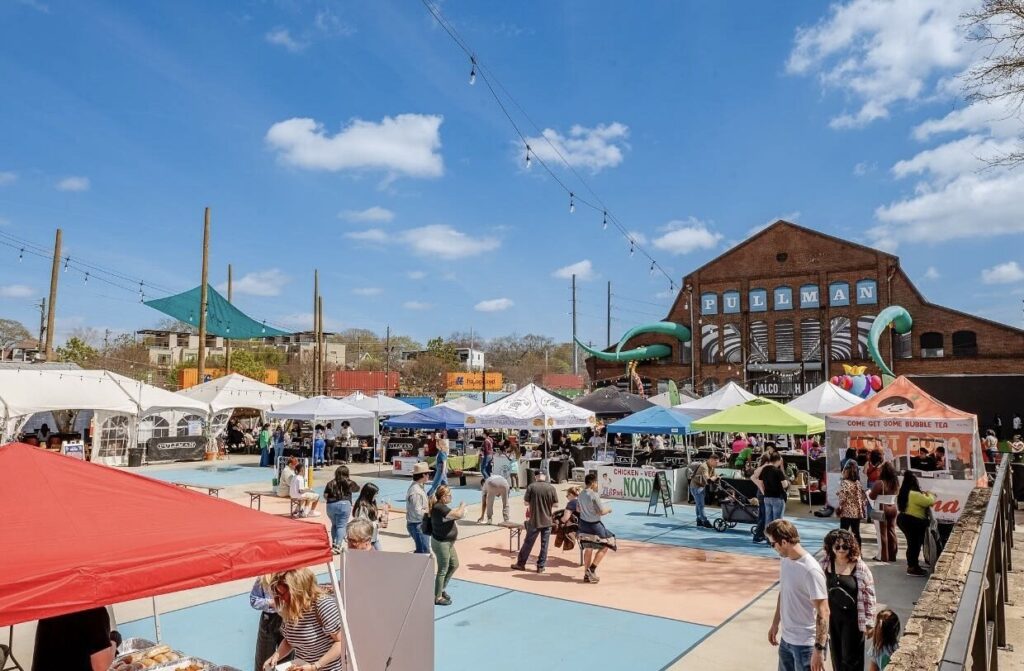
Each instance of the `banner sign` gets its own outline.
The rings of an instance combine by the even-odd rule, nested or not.
[[[484,373],[480,372],[449,372],[447,375],[447,389],[450,391],[480,391],[484,390]],[[503,388],[503,374],[499,372],[486,372],[486,391],[501,391]]]
[[[967,434],[966,444],[970,445],[973,439],[975,424],[974,420],[964,419],[936,419],[912,417],[900,417],[896,416],[883,418],[829,416],[826,421],[827,429],[854,432],[877,432],[884,435],[888,432],[901,433],[936,434]]]
[[[78,459],[85,460],[84,448],[85,450],[84,442],[80,441],[67,441],[62,443],[61,451],[64,454]]]
[[[918,480],[923,491],[932,493],[937,497],[931,512],[939,523],[955,523],[959,518],[965,506],[968,497],[976,484],[970,480],[956,480],[948,478],[932,478],[919,474]],[[838,506],[838,498],[837,494],[841,474],[830,472],[827,482],[826,492],[828,503],[834,507]]]
[[[634,467],[602,466],[597,469],[600,495],[602,498],[644,501],[649,500],[653,487],[653,483],[658,471],[652,467],[632,468]]]
[[[189,436],[201,436],[203,432],[203,424],[201,420],[187,420],[187,430]]]
[[[146,444],[146,456],[148,461],[173,461],[204,460],[207,438],[200,436],[180,437],[156,438],[150,438]]]

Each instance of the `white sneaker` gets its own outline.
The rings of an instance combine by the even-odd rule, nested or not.
[[[306,513],[306,517],[317,517],[322,516],[320,512],[315,510],[311,510]]]

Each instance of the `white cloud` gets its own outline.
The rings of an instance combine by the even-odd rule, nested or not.
[[[292,53],[297,53],[302,51],[308,46],[307,42],[293,37],[288,29],[281,27],[277,27],[266,33],[265,40],[272,45],[283,47],[288,51]]]
[[[970,135],[928,150],[922,151],[910,159],[899,161],[892,167],[892,173],[898,178],[914,175],[926,175],[932,178],[931,186],[945,184],[961,175],[979,172],[987,166],[987,161],[1014,150],[1017,145],[1016,140],[999,141],[977,135]]]
[[[417,270],[415,271],[409,271],[405,274],[409,279],[416,280],[420,280],[425,278],[427,274],[423,271]]]
[[[402,304],[403,308],[410,310],[418,310],[416,311],[428,310],[432,308],[432,304],[424,302],[418,301],[407,301]]]
[[[1020,132],[1020,118],[1014,106],[998,102],[979,101],[955,109],[942,118],[925,120],[913,129],[913,138],[923,142],[937,135],[964,131],[973,133],[984,131],[996,138],[1016,138]]]
[[[416,255],[435,257],[443,259],[454,259],[461,258],[495,250],[500,246],[500,240],[489,237],[474,238],[448,225],[435,224],[407,230],[399,234],[399,240],[408,246]]]
[[[862,161],[854,165],[853,172],[854,176],[860,177],[864,176],[873,171],[877,168],[877,164],[873,162]]]
[[[1016,261],[1009,261],[981,271],[982,283],[989,284],[1009,284],[1024,281],[1024,271]]]
[[[323,125],[310,118],[294,118],[276,123],[266,133],[266,143],[277,151],[279,160],[286,164],[310,170],[340,171],[345,170],[387,170],[390,177],[405,176],[427,178],[440,177],[444,172],[439,129],[443,120],[441,115],[403,114],[393,117],[385,117],[379,122],[355,119],[333,136],[326,132]]]
[[[966,65],[970,56],[970,49],[965,39],[960,17],[963,12],[976,4],[976,0],[853,0],[831,6],[829,15],[815,26],[797,29],[794,47],[786,64],[790,74],[808,74],[815,71],[823,88],[840,90],[859,102],[859,109],[836,116],[829,125],[838,129],[863,127],[875,120],[888,117],[893,104],[902,101],[916,101],[947,90],[936,91],[939,76]]]
[[[383,230],[375,228],[365,230],[345,233],[344,237],[357,241],[375,244],[382,244],[388,241],[389,237]]]
[[[629,127],[617,121],[606,125],[602,124],[589,128],[579,125],[572,126],[567,136],[549,128],[542,131],[541,136],[528,137],[527,142],[535,155],[549,165],[562,165],[563,158],[570,166],[587,168],[593,173],[619,165],[624,159],[623,150],[630,148],[626,141],[629,133]],[[517,147],[521,148],[521,144],[517,143]]]
[[[80,176],[69,176],[59,181],[56,186],[57,190],[68,192],[81,192],[88,191],[91,185],[89,177]]]
[[[358,288],[353,288],[351,291],[352,294],[360,296],[375,296],[379,295],[383,293],[383,289],[378,287],[362,287]]]
[[[50,13],[50,9],[49,6],[37,0],[15,0],[17,3],[42,13]]]
[[[347,37],[355,34],[356,30],[355,28],[341,19],[338,15],[327,9],[322,9],[315,14],[314,23],[314,27],[321,33],[326,36]]]
[[[638,231],[628,231],[627,234],[629,239],[636,243],[637,245],[644,246],[648,243],[648,239],[646,235],[642,232]]]
[[[496,299],[485,300],[476,304],[473,308],[477,311],[484,312],[492,312],[503,311],[513,306],[514,302],[507,298],[498,298]]]
[[[923,276],[923,279],[931,281],[937,280],[941,278],[941,274],[935,266],[929,266],[926,270]]]
[[[17,180],[18,176],[16,172],[10,171],[0,171],[0,186],[4,186],[9,185],[13,183]]]
[[[392,221],[395,215],[393,211],[379,206],[373,206],[363,210],[346,210],[339,213],[338,217],[344,220],[355,223],[386,223]]]
[[[263,271],[251,272],[232,282],[232,289],[234,293],[256,296],[277,296],[281,294],[282,287],[290,282],[291,278],[284,274],[280,269],[273,268]],[[226,293],[227,285],[225,281],[216,287],[222,293]]]
[[[29,298],[35,296],[35,291],[33,288],[26,285],[16,284],[10,285],[0,285],[0,297],[9,298]]]
[[[551,276],[561,279],[571,279],[574,274],[579,281],[587,281],[595,279],[597,276],[593,270],[592,263],[588,258],[561,268],[553,272]]]
[[[677,255],[686,254],[698,250],[715,248],[724,236],[708,229],[705,223],[692,216],[685,220],[673,220],[661,229],[666,233],[653,239],[653,247]]]

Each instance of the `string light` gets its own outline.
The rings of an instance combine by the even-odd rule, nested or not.
[[[84,282],[87,283],[88,283],[89,277],[89,272],[85,272],[84,277]]]
[[[652,260],[650,267],[650,275],[653,276],[655,272],[655,264]]]
[[[532,166],[531,157],[530,152],[531,154],[531,149],[529,144],[526,144],[525,167],[529,170]]]
[[[470,58],[471,62],[471,72],[469,76],[469,84],[474,85],[476,81],[476,63],[475,58],[471,56]]]
[[[571,214],[575,213],[575,197],[574,193],[570,192],[569,196],[570,196],[569,212]]]
[[[67,272],[70,260],[70,256],[65,257],[64,272]]]
[[[630,249],[629,254],[631,258],[634,256],[635,252],[635,245],[634,241],[630,238]]]
[[[24,255],[24,248],[21,248],[20,252],[19,253],[19,259],[18,257],[19,262],[22,262]]]
[[[603,219],[602,228],[603,230],[607,230],[608,226],[607,211],[603,211]]]

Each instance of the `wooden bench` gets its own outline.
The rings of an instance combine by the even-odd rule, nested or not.
[[[261,501],[262,497],[268,497],[280,499],[285,499],[289,500],[290,506],[290,515],[294,517],[302,507],[302,501],[298,499],[293,499],[286,496],[279,496],[276,491],[270,491],[264,490],[262,491],[246,491],[245,493],[250,496],[250,509],[255,504],[257,510],[261,510]]]
[[[467,484],[466,476],[469,475],[478,476],[482,476],[479,470],[456,470],[452,471],[452,476],[456,476],[459,478],[460,486],[466,486]]]
[[[190,483],[174,482],[173,484],[182,488],[193,488],[199,490],[207,490],[208,495],[219,498],[219,492],[226,487],[220,486],[207,486]]]
[[[502,522],[497,525],[498,526],[508,529],[509,533],[509,551],[513,553],[512,544],[514,539],[516,543],[516,552],[521,548],[521,543],[522,533],[525,528],[522,523],[510,522]]]

